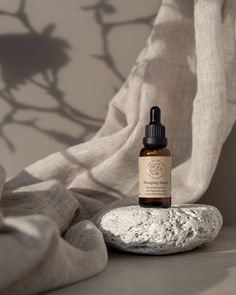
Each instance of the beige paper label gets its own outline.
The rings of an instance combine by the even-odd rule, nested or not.
[[[145,157],[139,157],[139,198],[162,198],[171,197],[171,172],[172,160],[171,156],[149,156]]]

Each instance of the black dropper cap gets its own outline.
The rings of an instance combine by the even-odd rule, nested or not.
[[[153,106],[150,110],[150,121],[149,125],[146,125],[145,130],[145,136],[143,139],[143,143],[146,148],[151,148],[149,149],[158,148],[162,148],[166,146],[167,146],[167,139],[165,136],[165,126],[161,124],[161,111],[159,107],[155,106]]]

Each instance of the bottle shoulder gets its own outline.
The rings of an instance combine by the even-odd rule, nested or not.
[[[158,149],[148,149],[144,147],[140,150],[139,156],[141,157],[150,156],[171,156],[171,153],[167,147],[162,148]]]

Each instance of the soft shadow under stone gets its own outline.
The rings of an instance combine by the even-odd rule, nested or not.
[[[124,251],[145,254],[153,254],[158,255],[182,252],[190,250],[214,240],[218,234],[221,228],[223,220],[221,215],[217,208],[207,205],[185,205],[173,206],[167,209],[151,208],[143,208],[137,205],[121,207],[116,208],[103,213],[100,217],[97,222],[98,227],[103,233],[105,240],[108,245]]]

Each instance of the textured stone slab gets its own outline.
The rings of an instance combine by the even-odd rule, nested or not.
[[[104,213],[99,219],[98,226],[103,233],[107,244],[119,249],[130,252],[161,255],[186,251],[190,250],[196,247],[214,240],[218,234],[222,225],[222,217],[217,208],[207,205],[183,205],[171,207],[167,209],[151,208],[145,208],[138,206],[129,206],[116,208]]]

